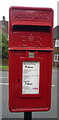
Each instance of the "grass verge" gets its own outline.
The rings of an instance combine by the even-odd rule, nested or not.
[[[8,70],[8,66],[0,66],[0,70]]]

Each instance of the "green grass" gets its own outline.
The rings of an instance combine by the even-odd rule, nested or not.
[[[0,66],[0,70],[8,70],[8,66]]]
[[[8,70],[8,59],[6,58],[0,58],[0,70]]]

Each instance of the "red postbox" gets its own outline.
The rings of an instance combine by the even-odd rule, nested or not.
[[[24,111],[22,112],[30,111],[28,112],[35,111],[47,111],[50,109],[51,105],[51,90],[52,80],[51,82],[52,76],[52,62],[53,44],[53,10],[50,8],[36,8],[18,7],[11,7],[9,13],[9,107],[10,111],[15,112]]]

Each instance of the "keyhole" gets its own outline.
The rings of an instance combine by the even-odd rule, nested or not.
[[[18,79],[18,82],[20,82],[20,79]]]

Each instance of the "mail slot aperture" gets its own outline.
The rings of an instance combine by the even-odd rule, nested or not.
[[[50,26],[43,26],[31,25],[13,25],[13,31],[19,32],[17,31],[21,32],[19,31],[40,31],[45,32],[43,31],[50,32],[50,28],[51,30]]]

